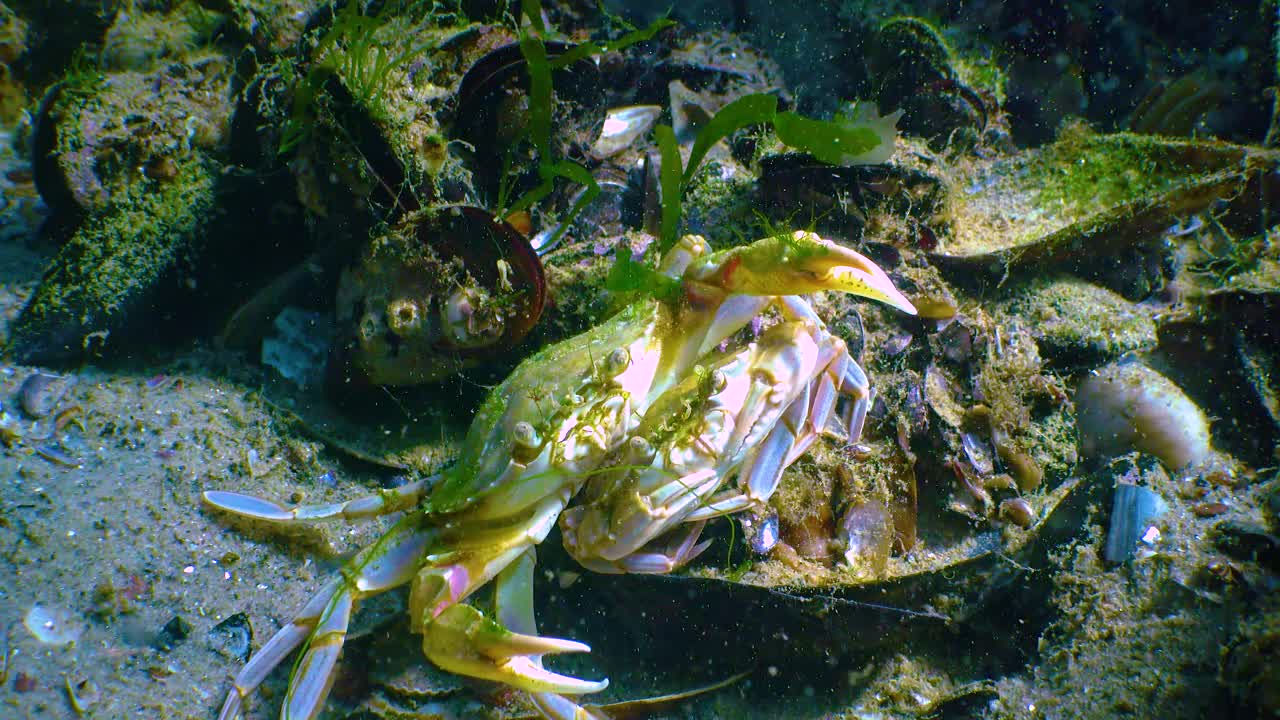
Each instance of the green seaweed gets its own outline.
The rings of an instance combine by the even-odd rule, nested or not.
[[[530,25],[540,33],[546,33],[546,28],[542,16],[542,12],[540,0],[521,0],[521,15],[529,20]]]
[[[547,196],[554,188],[554,181],[559,177],[585,186],[585,191],[576,201],[563,221],[546,243],[550,246],[554,246],[573,220],[602,190],[588,169],[581,165],[567,160],[554,163],[545,163],[539,166],[539,175],[542,181],[537,186],[527,193],[508,210],[504,214],[509,214],[526,210],[535,205]]]
[[[880,117],[866,106],[853,104],[847,112],[839,113],[830,121],[810,119],[791,111],[778,112],[776,95],[758,93],[744,96],[724,106],[701,128],[695,138],[687,164],[682,169],[674,135],[669,127],[659,127],[654,131],[662,157],[662,226],[660,248],[663,254],[674,245],[679,233],[683,195],[689,188],[704,159],[715,144],[741,129],[755,125],[772,125],[780,141],[785,145],[812,155],[821,162],[834,165],[870,164],[887,161],[892,152],[896,114]]]
[[[609,51],[616,51],[649,39],[674,22],[663,18],[642,29],[633,29],[617,40],[601,44],[591,41],[580,44],[553,59],[549,58],[543,38],[519,27],[519,47],[526,62],[529,79],[529,99],[528,122],[523,132],[538,153],[540,183],[506,209],[509,173],[504,172],[504,182],[499,191],[498,206],[507,214],[531,208],[551,193],[557,178],[581,184],[587,189],[573,205],[548,243],[554,244],[572,221],[602,191],[587,168],[570,160],[554,160],[551,155],[550,138],[554,106],[553,71],[565,68],[580,60]],[[540,0],[521,0],[520,14],[536,32],[545,34],[547,29],[542,19]]]
[[[716,143],[744,127],[772,123],[777,115],[777,97],[770,94],[758,93],[746,95],[722,107],[698,132],[691,150],[688,163],[683,175],[682,187],[687,188],[706,155]]]
[[[774,118],[774,127],[779,139],[783,144],[814,156],[819,161],[833,165],[845,164],[852,158],[869,153],[880,145],[881,140],[872,128],[834,121],[830,122],[807,119],[793,112],[782,112]]]
[[[386,122],[390,117],[384,98],[393,73],[401,70],[415,58],[429,51],[432,47],[426,43],[411,42],[393,49],[378,39],[377,34],[387,24],[390,10],[386,8],[376,15],[366,15],[359,3],[349,3],[336,12],[329,27],[319,39],[311,55],[315,61],[303,78],[294,85],[292,107],[277,150],[282,156],[294,149],[312,133],[318,120],[319,107],[318,98],[325,84],[334,76],[340,77],[355,103],[376,120]]]
[[[634,28],[618,39],[601,44],[594,41],[587,41],[580,44],[555,59],[552,63],[553,70],[566,67],[577,61],[595,55],[619,51],[638,43],[646,41],[654,37],[658,32],[675,25],[674,21],[665,17],[657,19],[647,27],[638,29]]]
[[[684,188],[681,175],[681,160],[678,146],[673,129],[666,125],[655,128],[655,138],[659,147],[661,158],[660,176],[661,198],[661,234],[660,247],[664,253],[673,246],[677,238],[682,213],[681,198]]]
[[[529,79],[529,117],[526,131],[530,140],[539,153],[541,162],[548,163],[549,143],[553,109],[552,72],[544,43],[540,38],[527,33],[520,36],[520,47],[527,64]]]

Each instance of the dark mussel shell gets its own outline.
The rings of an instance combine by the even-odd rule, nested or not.
[[[940,210],[944,199],[944,189],[940,180],[919,170],[893,165],[868,165],[841,167],[825,164],[806,154],[790,152],[766,157],[761,160],[758,185],[762,202],[768,215],[780,219],[794,216],[815,218],[819,230],[845,237],[858,237],[869,215],[881,209],[897,215],[931,217]]]
[[[479,183],[493,193],[507,171],[525,175],[536,167],[518,162],[519,153],[511,152],[528,120],[527,94],[529,79],[526,60],[518,44],[510,44],[489,52],[474,64],[463,77],[459,85],[453,135],[469,143],[475,151]],[[552,73],[553,105],[551,148],[556,157],[581,156],[599,134],[605,115],[604,95],[600,73],[595,63],[584,59]],[[570,50],[574,46],[559,42],[546,42],[547,59],[552,60]]]
[[[78,198],[59,161],[58,149],[58,128],[59,114],[56,110],[64,83],[56,83],[48,89],[38,105],[33,119],[32,136],[32,173],[35,186],[44,201],[54,213],[63,212],[79,213],[85,204]]]
[[[342,384],[414,385],[441,379],[517,344],[537,323],[545,303],[546,291],[542,265],[526,239],[508,223],[475,206],[444,206],[409,215],[390,231],[373,239],[356,266],[345,272],[339,285],[337,305],[339,336],[330,358],[330,381]]]

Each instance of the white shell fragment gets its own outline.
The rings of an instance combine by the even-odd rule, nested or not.
[[[60,646],[72,643],[80,636],[82,628],[70,618],[70,614],[61,609],[43,606],[37,603],[30,608],[24,618],[24,624],[28,631],[38,640],[44,644]]]
[[[1174,383],[1156,371],[1136,362],[1122,362],[1098,370],[1083,381],[1077,390],[1076,401],[1081,452],[1084,457],[1099,460],[1120,455],[1134,449],[1155,456],[1170,470],[1199,465],[1210,458],[1211,452],[1208,421],[1199,407]]]
[[[615,108],[608,111],[600,134],[590,150],[591,156],[597,159],[604,159],[620,153],[649,131],[654,125],[662,111],[662,107],[655,105],[638,105]]]
[[[668,90],[673,132],[678,142],[682,144],[693,142],[697,133],[715,114],[706,98],[690,89],[679,80],[672,80],[668,86]]]
[[[1103,555],[1109,562],[1120,563],[1131,559],[1138,555],[1139,542],[1144,546],[1143,557],[1160,542],[1160,531],[1150,523],[1168,510],[1168,504],[1153,490],[1121,481],[1115,488],[1107,538]]]
[[[857,155],[845,154],[840,164],[844,166],[879,164],[888,162],[892,157],[895,150],[896,124],[905,112],[901,109],[886,115],[881,116],[875,103],[852,103],[842,112],[837,114],[835,121],[849,127],[861,126],[871,130],[880,140],[879,144],[868,152]]]
[[[274,320],[275,333],[262,340],[262,362],[276,370],[282,376],[303,388],[316,385],[322,380],[325,364],[333,333],[332,324],[326,315],[287,305]]]

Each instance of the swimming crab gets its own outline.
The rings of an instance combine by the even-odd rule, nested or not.
[[[204,501],[214,508],[268,524],[353,519],[403,512],[401,519],[322,588],[239,672],[221,710],[220,720],[239,718],[245,699],[290,652],[303,645],[284,702],[282,718],[314,718],[323,707],[354,607],[362,599],[408,583],[410,621],[428,659],[446,671],[505,683],[529,692],[535,706],[549,719],[598,718],[570,697],[605,689],[608,680],[590,681],[551,672],[541,664],[544,654],[590,651],[582,642],[537,636],[532,605],[534,550],[559,520],[566,549],[584,568],[605,573],[668,573],[690,561],[708,546],[697,539],[711,518],[758,508],[769,499],[785,470],[835,421],[851,441],[858,438],[869,403],[869,381],[841,340],[830,332],[801,295],[822,290],[853,292],[914,314],[914,307],[867,257],[808,232],[795,231],[713,254],[699,236],[685,236],[661,259],[654,291],[594,329],[529,357],[484,401],[464,441],[459,460],[439,476],[345,503],[292,507],[232,492],[206,491]],[[495,599],[488,615],[467,601],[492,581]],[[754,337],[745,328],[770,309],[778,321]]]

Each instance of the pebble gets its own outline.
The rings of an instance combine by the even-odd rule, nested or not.
[[[1204,413],[1180,388],[1163,375],[1139,363],[1121,362],[1098,370],[1081,383],[1075,397],[1081,452],[1084,457],[1104,461],[1134,449],[1155,456],[1170,470],[1200,465],[1211,457],[1209,426]]]
[[[74,383],[74,377],[58,375],[42,371],[37,371],[26,378],[19,391],[19,403],[25,413],[34,418],[42,418],[52,413],[62,398]]]

